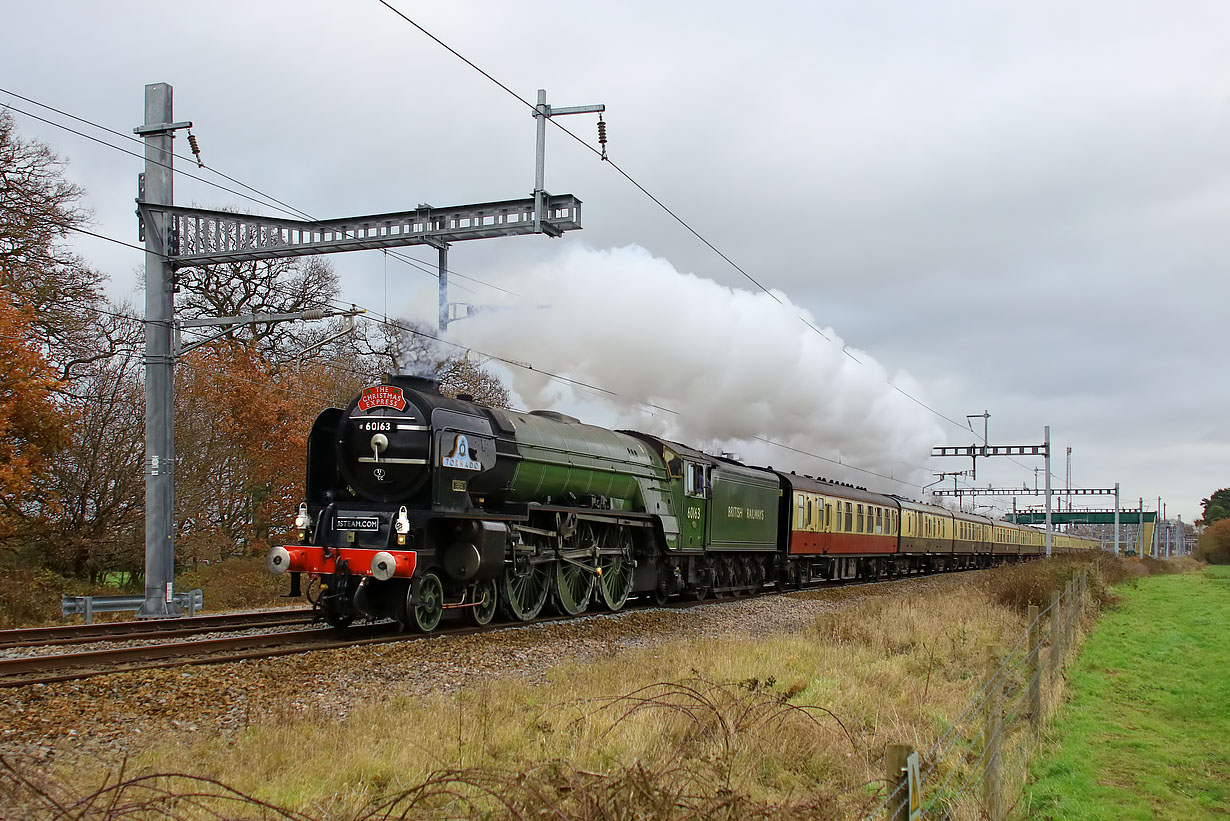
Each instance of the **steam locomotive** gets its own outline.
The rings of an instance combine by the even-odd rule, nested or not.
[[[765,587],[798,588],[811,581],[880,577],[980,567],[1043,553],[1043,534],[1036,530],[808,476],[748,466],[645,433],[606,430],[553,411],[513,412],[439,394],[434,381],[389,375],[381,384],[367,387],[345,409],[329,408],[317,417],[308,440],[306,498],[294,520],[299,543],[272,547],[267,562],[273,574],[291,573],[293,594],[306,593],[329,624],[345,627],[356,618],[393,618],[409,629],[431,632],[448,609],[464,613],[476,624],[488,624],[500,611],[508,620],[530,621],[549,605],[563,614],[576,615],[592,606],[619,611],[631,597],[646,597],[660,604],[677,595],[749,594]],[[1055,533],[1055,551],[1098,549],[1097,543]]]

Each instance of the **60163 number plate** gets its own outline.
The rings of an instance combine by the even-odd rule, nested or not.
[[[374,516],[339,516],[334,518],[334,530],[339,531],[352,531],[375,532],[379,531],[380,527],[380,521],[378,517]]]

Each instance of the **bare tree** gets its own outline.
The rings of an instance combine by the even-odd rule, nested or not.
[[[7,292],[14,304],[32,320],[34,337],[44,357],[56,372],[65,373],[74,361],[93,356],[104,345],[104,328],[97,321],[105,304],[102,292],[103,275],[90,268],[62,243],[72,231],[87,224],[90,214],[79,206],[82,190],[64,178],[65,163],[40,141],[19,139],[11,116],[0,113],[0,289]]]
[[[498,377],[471,359],[468,352],[462,356],[452,357],[439,363],[436,369],[440,392],[446,396],[468,395],[477,403],[492,407],[505,408],[510,407],[510,397],[508,389]]]
[[[333,309],[339,293],[336,273],[328,261],[319,257],[294,258],[231,263],[204,267],[184,268],[179,271],[177,313],[186,318],[288,313]],[[236,340],[253,342],[264,357],[279,367],[296,361],[302,351],[319,343],[340,331],[340,322],[330,321],[267,323],[236,326],[228,337]]]
[[[446,347],[427,326],[407,318],[397,318],[382,322],[366,322],[354,339],[354,353],[366,360],[364,364],[374,378],[385,372],[400,374],[425,375],[434,373],[436,365],[444,358],[440,351]]]

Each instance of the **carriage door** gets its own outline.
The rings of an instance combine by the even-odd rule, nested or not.
[[[699,463],[685,460],[683,465],[684,475],[684,516],[686,523],[680,547],[684,549],[703,549],[705,542],[710,476],[709,466]]]

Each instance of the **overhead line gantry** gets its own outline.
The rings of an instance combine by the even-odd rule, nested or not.
[[[137,617],[170,617],[182,614],[174,592],[174,481],[173,370],[176,357],[174,300],[176,271],[180,268],[426,244],[439,250],[440,323],[442,332],[447,324],[447,248],[457,241],[539,233],[558,238],[565,231],[580,229],[580,200],[570,194],[552,195],[544,190],[545,121],[551,116],[604,110],[604,105],[553,109],[545,102],[545,91],[539,90],[535,186],[531,198],[439,208],[424,204],[403,212],[323,220],[296,220],[173,205],[173,139],[176,131],[193,127],[191,121],[173,121],[173,92],[170,84],[158,83],[145,86],[145,121],[133,131],[145,140],[145,171],[138,177],[139,236],[146,246],[145,457],[145,598]],[[226,319],[199,324],[225,324]]]

